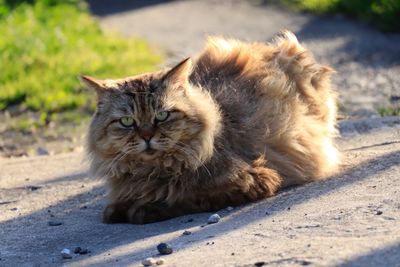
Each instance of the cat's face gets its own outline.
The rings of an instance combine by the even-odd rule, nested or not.
[[[170,156],[184,158],[185,161],[199,161],[203,152],[201,136],[209,127],[209,115],[205,114],[208,103],[198,103],[198,101],[207,100],[199,98],[198,94],[191,89],[188,80],[190,62],[185,61],[166,73],[160,73],[148,74],[120,80],[112,80],[100,81],[87,77],[83,77],[83,81],[91,87],[96,89],[98,96],[98,107],[91,124],[88,138],[89,148],[92,153],[97,153],[101,158],[121,160],[126,159],[142,162],[153,161],[158,158],[164,159]]]

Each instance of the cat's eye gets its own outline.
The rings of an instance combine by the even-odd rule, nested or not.
[[[166,120],[168,118],[169,114],[169,112],[167,111],[161,111],[157,113],[156,116],[156,120],[161,122]]]
[[[132,127],[134,124],[134,119],[131,117],[122,117],[121,119],[120,117],[120,122],[122,126],[127,127]]]

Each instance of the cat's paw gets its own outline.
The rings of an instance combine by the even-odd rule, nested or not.
[[[129,212],[128,213],[128,219],[129,223],[136,224],[143,224],[156,222],[167,219],[169,217],[165,210],[166,208],[161,206],[150,204],[146,205],[144,205]]]
[[[104,209],[103,214],[103,222],[108,224],[117,223],[124,223],[128,222],[127,217],[127,205],[118,203],[112,203],[114,204],[110,204]]]

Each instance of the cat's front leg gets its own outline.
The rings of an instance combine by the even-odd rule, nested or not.
[[[117,202],[109,204],[104,210],[103,213],[103,222],[106,223],[110,224],[115,223],[127,223],[128,221],[127,213],[129,209],[131,206],[131,204],[126,202]]]
[[[184,215],[185,214],[196,212],[196,211],[184,205],[179,205],[177,204],[170,206],[163,202],[153,202],[137,207],[132,206],[130,210],[127,213],[127,222],[134,224],[143,224],[157,222]]]

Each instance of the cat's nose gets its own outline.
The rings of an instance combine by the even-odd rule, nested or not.
[[[139,134],[145,141],[149,142],[154,135],[154,126],[150,124],[145,124],[141,126],[139,130]]]

